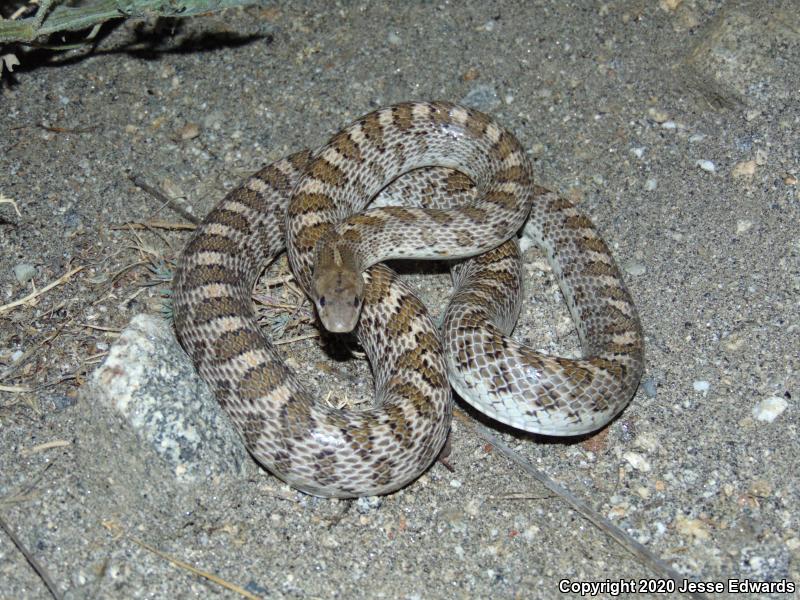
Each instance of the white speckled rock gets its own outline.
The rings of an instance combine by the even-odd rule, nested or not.
[[[244,463],[249,460],[243,444],[212,395],[197,375],[188,358],[180,347],[167,323],[159,318],[147,315],[137,315],[111,348],[107,359],[92,375],[92,384],[98,399],[122,414],[144,444],[148,444],[170,467],[178,480],[187,482],[200,481],[226,473],[241,474]]]

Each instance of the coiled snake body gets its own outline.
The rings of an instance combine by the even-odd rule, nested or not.
[[[533,185],[529,161],[515,137],[483,113],[444,102],[399,104],[370,113],[341,131],[319,150],[300,152],[264,168],[226,196],[205,219],[181,255],[176,276],[174,309],[176,330],[184,346],[258,461],[294,487],[316,495],[344,497],[389,493],[416,478],[434,461],[446,438],[451,414],[450,384],[471,404],[495,419],[532,432],[571,436],[598,429],[626,406],[643,370],[643,341],[637,313],[609,251],[588,219],[566,200]],[[323,404],[304,388],[257,325],[249,295],[262,268],[286,247],[297,280],[314,301],[322,323],[331,331],[354,331],[371,362],[375,380],[376,404],[363,412],[338,409]],[[507,338],[519,312],[521,260],[516,235],[527,221],[524,232],[546,251],[576,325],[585,355],[580,361],[548,357]],[[466,259],[453,267],[454,294],[445,313],[441,337],[416,296],[381,261],[393,258]],[[405,198],[412,206],[383,206],[361,212],[382,189],[382,196]]]

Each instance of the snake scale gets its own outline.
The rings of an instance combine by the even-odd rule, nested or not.
[[[451,417],[451,384],[467,402],[497,420],[528,431],[556,435],[575,435],[599,429],[628,404],[643,371],[643,338],[637,312],[609,250],[588,219],[568,201],[533,184],[529,160],[516,138],[491,118],[475,110],[443,102],[413,102],[382,108],[356,120],[319,149],[302,151],[263,168],[230,193],[207,215],[180,257],[175,282],[174,309],[176,330],[181,342],[241,434],[250,453],[271,472],[298,489],[320,496],[349,497],[390,493],[415,479],[433,462],[445,442]],[[251,300],[252,288],[264,267],[286,248],[295,278],[314,302],[322,324],[332,332],[353,331],[370,360],[375,381],[375,404],[364,411],[329,407],[302,385],[258,326]],[[572,360],[540,354],[508,337],[518,316],[521,296],[521,258],[517,235],[521,231],[546,252],[577,328],[585,358]],[[382,261],[394,258],[465,259],[452,263],[454,290],[439,332],[414,294]],[[384,202],[365,210],[379,193]]]

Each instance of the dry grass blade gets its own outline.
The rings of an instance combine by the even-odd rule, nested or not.
[[[2,516],[0,514],[0,527],[12,541],[44,583],[51,595],[57,600],[61,600],[62,596],[46,569],[40,564],[16,535]],[[0,510],[4,507],[11,506],[32,499],[34,496],[33,490],[43,478],[47,472],[55,463],[55,460],[43,468],[41,472],[31,481],[25,484],[24,488],[14,493],[0,498]]]
[[[201,219],[187,211],[176,202],[158,189],[150,185],[140,176],[133,174],[129,176],[129,180],[135,185],[151,195],[169,207],[178,214],[192,223],[196,225],[200,223]]]
[[[169,562],[179,568],[184,569],[198,576],[202,577],[223,587],[245,598],[252,600],[260,600],[259,597],[249,592],[240,586],[229,582],[213,574],[195,567],[185,562],[171,556],[144,542],[126,534],[118,523],[108,522],[102,524],[109,530],[125,537],[141,547]]]
[[[6,380],[8,378],[17,370],[31,357],[45,345],[56,339],[73,320],[74,318],[63,324],[51,335],[37,343],[20,357],[11,365],[2,372],[0,372],[0,381]],[[21,391],[19,390],[6,390],[9,391]],[[20,387],[18,386],[8,386],[11,387]]]
[[[100,331],[117,335],[121,334],[123,328],[114,327],[110,327],[94,325],[86,323],[80,325],[89,329]]]
[[[32,392],[34,389],[26,386],[4,385],[0,384],[0,391],[10,393],[25,393]]]
[[[75,274],[84,269],[84,266],[78,266],[66,273],[56,280],[22,298],[13,302],[0,306],[0,314],[11,310],[17,307],[28,303],[52,289],[67,282]]]
[[[52,596],[57,600],[61,600],[63,597],[47,571],[35,558],[28,550],[11,529],[1,514],[0,517],[0,527],[12,541],[17,548],[22,554],[43,582]]]
[[[128,230],[132,229],[141,230],[155,229],[176,230],[193,230],[197,228],[197,225],[192,223],[178,223],[156,220],[149,220],[151,221],[139,222],[128,222],[110,227],[111,230]]]
[[[12,205],[17,215],[17,216],[21,217],[22,215],[18,207],[16,202],[11,198],[7,197],[0,193],[0,203],[7,203]]]
[[[22,449],[20,452],[20,456],[26,457],[41,452],[56,448],[61,448],[70,446],[71,442],[67,440],[53,440],[53,441],[42,443],[29,448]]]
[[[274,340],[272,343],[277,346],[280,345],[290,344],[309,339],[319,338],[320,336],[318,332],[314,332],[316,333],[307,334],[284,339]]]

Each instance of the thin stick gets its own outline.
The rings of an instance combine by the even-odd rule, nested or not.
[[[26,501],[35,497],[34,490],[39,483],[52,466],[56,464],[58,458],[56,457],[53,461],[49,463],[37,474],[33,480],[22,485],[16,492],[0,497],[0,508],[12,506]]]
[[[54,440],[36,445],[30,448],[21,449],[20,454],[25,457],[54,448],[58,448],[70,446],[71,442],[67,440]]]
[[[1,514],[0,517],[0,527],[12,541],[19,551],[20,551],[39,577],[43,582],[55,600],[62,600],[62,596],[46,569],[41,565],[37,561],[11,529]]]
[[[483,426],[474,422],[470,424],[475,433],[489,443],[501,453],[552,492],[560,497],[565,501],[577,512],[607,534],[638,560],[663,577],[679,582],[686,578],[662,561],[641,544],[634,540],[624,532],[598,513],[588,505],[553,480],[503,443]],[[705,599],[705,595],[701,593],[689,593],[690,598]]]
[[[0,374],[0,381],[8,379],[10,375],[25,363],[25,361],[38,351],[41,347],[50,342],[60,335],[66,326],[74,320],[74,317],[67,322],[63,324],[56,332],[38,343],[27,351],[12,364]]]
[[[83,128],[79,128],[73,129],[54,126],[48,126],[41,123],[37,126],[50,132],[57,133],[69,133],[76,134],[87,133],[95,130],[98,127],[94,126]]]
[[[139,222],[128,222],[110,227],[111,230],[124,230],[135,229],[139,230],[146,229],[185,230],[193,230],[197,228],[197,225],[193,223],[177,223],[159,220],[149,220],[151,221]]]
[[[50,290],[51,289],[65,283],[76,273],[84,269],[84,266],[79,266],[74,268],[59,278],[39,290],[33,292],[23,298],[5,305],[0,306],[0,314],[27,303]]]
[[[7,197],[0,193],[0,203],[7,203],[12,205],[17,215],[17,216],[21,217],[22,215],[20,211],[16,202],[11,198]]]
[[[132,173],[128,178],[132,183],[156,198],[168,206],[174,211],[192,223],[196,225],[202,220],[187,211],[173,200],[165,195],[158,189],[151,186],[141,177]]]
[[[0,391],[4,392],[13,393],[25,393],[32,392],[34,389],[24,386],[14,386],[4,385],[0,384]]]
[[[273,345],[281,345],[293,343],[304,340],[318,338],[320,333],[312,333],[298,336],[291,338],[272,341]]]
[[[121,334],[122,328],[94,325],[86,323],[82,323],[81,326],[91,329],[106,332],[117,334]]]
[[[254,595],[238,585],[229,582],[213,574],[195,567],[190,564],[173,557],[144,542],[133,537],[121,530],[121,526],[117,523],[102,523],[106,528],[112,531],[117,531],[136,544],[178,567],[187,570],[196,575],[202,577],[242,596],[251,600],[260,600],[260,597]]]

